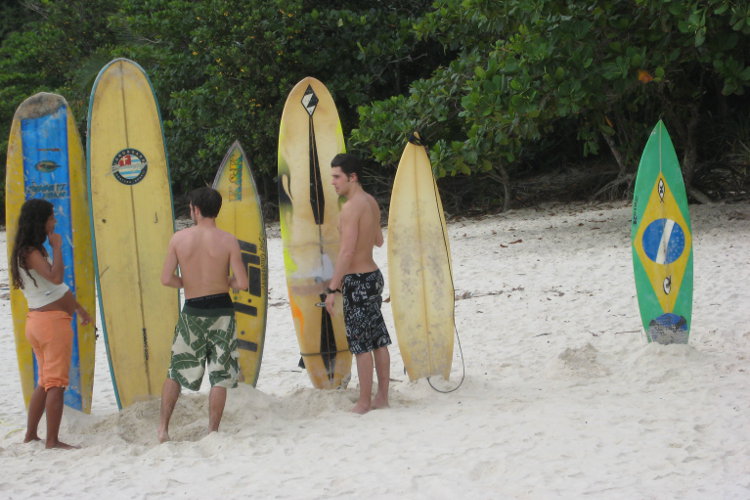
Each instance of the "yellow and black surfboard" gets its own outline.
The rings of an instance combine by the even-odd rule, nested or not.
[[[266,236],[263,215],[260,200],[247,157],[239,142],[235,141],[229,149],[219,168],[212,186],[222,195],[222,206],[216,221],[217,227],[234,235],[238,240],[249,280],[248,289],[232,293],[235,312],[241,380],[245,383],[255,386],[260,372],[266,328],[268,277]]]
[[[336,388],[347,382],[350,376],[352,358],[347,343],[340,300],[337,313],[330,316],[324,306],[326,283],[331,279],[339,248],[338,218],[340,210],[338,197],[331,183],[330,163],[335,155],[345,151],[342,129],[333,98],[325,86],[315,78],[307,77],[298,83],[288,95],[282,115],[279,136],[278,169],[280,223],[284,252],[284,259],[290,304],[302,358],[310,379],[316,388]]]

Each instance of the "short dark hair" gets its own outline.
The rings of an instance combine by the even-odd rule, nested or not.
[[[361,181],[363,164],[362,160],[355,155],[344,153],[339,153],[331,161],[331,167],[339,167],[348,176],[352,174],[356,174],[358,183]]]
[[[191,205],[199,209],[203,217],[212,218],[216,218],[217,217],[222,205],[222,198],[220,193],[214,189],[209,187],[201,187],[190,192],[188,196],[188,200]]]

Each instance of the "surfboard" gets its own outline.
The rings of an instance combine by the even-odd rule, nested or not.
[[[339,248],[338,218],[340,210],[339,199],[331,183],[330,162],[335,155],[345,151],[343,133],[333,98],[325,86],[315,78],[307,77],[295,85],[288,96],[282,114],[279,136],[278,169],[280,222],[287,284],[291,310],[302,358],[309,377],[316,388],[336,388],[349,381],[351,367],[351,356],[346,338],[341,301],[337,301],[337,310],[333,316],[329,315],[323,305],[325,299],[324,290],[332,275]]]
[[[631,234],[634,275],[641,320],[649,342],[653,341],[664,344],[688,342],[691,321],[693,286],[692,232],[686,193],[679,163],[672,142],[663,122],[659,121],[651,133],[642,154],[637,174],[634,191]]]
[[[81,141],[73,115],[66,100],[61,96],[49,93],[38,93],[24,101],[17,109],[12,124],[9,141],[6,174],[6,206],[8,261],[12,253],[21,206],[27,199],[42,198],[52,202],[57,223],[55,231],[62,236],[62,251],[65,268],[64,281],[76,296],[79,303],[94,317],[95,311],[94,274],[85,177],[85,161]],[[71,322],[74,334],[68,386],[64,394],[64,403],[69,407],[87,413],[91,411],[95,354],[95,324],[81,325],[75,316]],[[24,402],[27,408],[38,378],[38,367],[30,345],[25,336],[27,305],[22,290],[11,287],[11,305],[17,354]]]
[[[95,261],[100,310],[112,378],[119,408],[127,407],[135,402],[159,396],[167,373],[174,330],[179,308],[178,290],[162,286],[160,277],[169,242],[174,230],[171,190],[160,113],[150,80],[139,65],[127,59],[114,59],[100,71],[92,88],[88,119],[88,173],[92,231],[95,243]]]
[[[248,289],[231,292],[235,311],[239,356],[240,380],[255,387],[258,379],[262,358],[266,327],[268,278],[266,233],[260,200],[247,158],[239,142],[235,141],[226,154],[217,172],[212,187],[222,194],[222,206],[216,221],[217,227],[234,235],[238,240],[249,280]]]
[[[454,292],[449,244],[442,204],[426,149],[421,143],[419,136],[415,133],[410,138],[401,157],[392,189],[388,220],[387,249],[391,304],[399,347],[408,376],[412,380],[439,374],[448,381],[452,362],[454,340]]]

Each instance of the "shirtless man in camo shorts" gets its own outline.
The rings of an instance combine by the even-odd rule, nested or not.
[[[247,272],[242,260],[238,241],[233,235],[217,228],[215,221],[221,207],[221,195],[211,188],[203,187],[192,191],[189,195],[191,217],[195,225],[174,234],[170,242],[161,277],[162,285],[184,289],[185,303],[176,325],[169,370],[163,386],[158,437],[160,442],[169,441],[168,425],[182,387],[199,390],[207,363],[211,387],[209,398],[209,432],[218,431],[226,400],[226,389],[236,387],[239,372],[233,303],[228,291],[248,288]]]
[[[329,313],[333,315],[336,295],[340,293],[343,297],[344,320],[349,347],[356,359],[360,388],[359,398],[352,411],[362,415],[372,409],[388,407],[388,393],[390,374],[390,359],[388,347],[391,341],[380,310],[382,300],[383,276],[373,259],[373,247],[383,245],[383,237],[380,225],[380,211],[376,200],[364,190],[360,182],[361,161],[353,155],[339,154],[332,159],[332,183],[337,193],[347,199],[341,210],[339,227],[340,235],[340,249],[332,278],[327,288],[326,306]],[[373,363],[377,374],[378,386],[376,396],[371,400],[373,376]]]

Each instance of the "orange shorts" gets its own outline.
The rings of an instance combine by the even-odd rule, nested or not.
[[[25,334],[32,347],[37,360],[38,374],[38,385],[42,386],[47,390],[53,387],[66,387],[69,382],[69,370],[71,361],[73,338],[73,331],[71,323],[72,317],[64,311],[29,311],[27,315]]]

